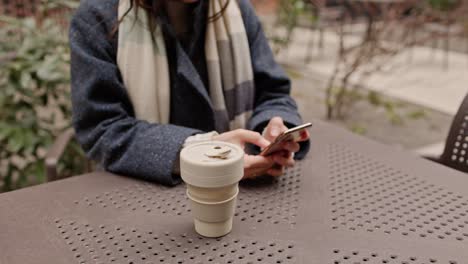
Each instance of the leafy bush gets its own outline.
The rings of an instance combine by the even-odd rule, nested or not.
[[[292,35],[295,28],[299,26],[301,20],[305,20],[310,24],[316,23],[316,17],[313,11],[313,7],[308,0],[279,0],[279,5],[277,10],[275,26],[272,30],[274,32],[270,32],[269,37],[272,42],[275,53],[279,52],[279,50],[288,46],[291,41]],[[278,28],[280,32],[278,32]]]
[[[42,20],[40,24],[33,18],[19,19],[8,17],[0,17],[0,40],[0,64],[1,68],[0,75],[0,190],[6,191],[45,181],[45,174],[44,157],[47,149],[61,132],[70,126],[71,107],[69,97],[69,65],[70,59],[67,35],[63,27],[53,20],[48,19]],[[83,155],[79,147],[74,142],[67,151],[61,167],[65,173],[71,174],[80,169],[80,161]]]
[[[454,8],[459,4],[460,0],[428,0],[430,6],[435,9],[437,10],[444,11],[448,11]]]

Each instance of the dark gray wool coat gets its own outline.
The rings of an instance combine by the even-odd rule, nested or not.
[[[99,162],[107,171],[153,181],[172,186],[180,181],[180,177],[172,174],[173,167],[184,140],[191,135],[212,131],[215,127],[213,111],[206,86],[206,72],[204,60],[204,36],[206,21],[206,0],[202,0],[194,11],[198,13],[195,17],[192,39],[187,43],[180,43],[164,17],[160,19],[168,51],[171,80],[171,109],[170,124],[166,125],[156,124],[136,119],[116,62],[117,46],[117,34],[110,34],[117,22],[117,10],[118,0],[83,0],[72,20],[70,32],[72,88],[73,122],[77,137],[89,157]],[[260,132],[272,117],[280,115],[288,126],[294,126],[302,123],[294,100],[289,96],[290,88],[290,81],[278,64],[276,63],[259,21],[249,0],[238,0],[248,37],[254,73],[255,93],[253,115],[246,128]],[[296,157],[301,159],[307,151],[309,144],[306,142]]]

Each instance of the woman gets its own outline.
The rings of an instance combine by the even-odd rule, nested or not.
[[[219,140],[264,148],[286,129],[302,123],[294,101],[289,95],[291,82],[275,61],[258,19],[249,0],[108,0],[84,0],[72,20],[70,30],[73,118],[78,139],[89,156],[111,172],[150,180],[169,185],[177,184],[180,180],[178,176],[178,154],[184,145],[207,140]],[[283,150],[270,156],[245,155],[245,178],[266,174],[277,176],[281,175],[285,167],[294,165],[293,157],[302,158],[308,150],[308,133],[304,133],[302,144],[294,143],[284,144]]]

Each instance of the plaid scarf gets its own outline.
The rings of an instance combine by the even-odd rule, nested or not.
[[[214,20],[208,19],[205,44],[205,50],[209,85],[210,97],[214,112],[216,130],[220,132],[240,128],[245,128],[246,124],[252,113],[254,96],[254,87],[252,66],[249,45],[240,10],[236,0],[209,0],[208,18],[220,12],[225,4],[229,1],[227,8],[221,16]],[[152,35],[149,29],[147,12],[139,12],[137,19],[135,7],[124,17],[130,6],[130,0],[120,0],[119,4],[118,15],[120,21],[118,39],[117,63],[134,109],[135,115],[139,119],[154,123],[167,124],[170,119],[170,79],[167,55],[161,27],[157,27]]]

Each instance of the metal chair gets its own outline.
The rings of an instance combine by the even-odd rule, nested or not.
[[[447,138],[444,151],[440,158],[436,161],[442,164],[460,171],[467,172],[468,174],[468,94],[464,99],[458,111],[453,120],[449,134]]]
[[[75,134],[73,129],[69,128],[59,135],[47,152],[45,158],[46,173],[47,181],[52,181],[60,179],[67,177],[60,174],[58,169],[59,163],[63,156],[66,149],[74,138]],[[89,159],[85,159],[82,161],[84,165],[85,164],[83,173],[90,172],[93,170],[93,165]]]

